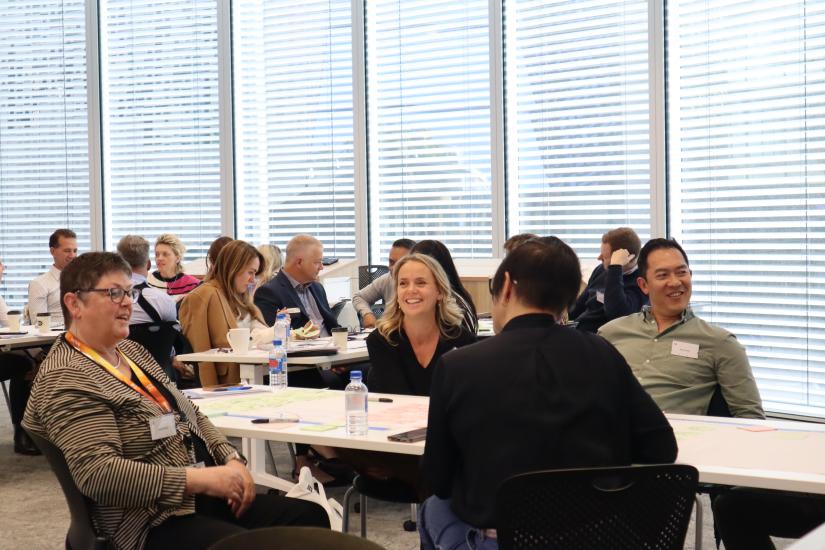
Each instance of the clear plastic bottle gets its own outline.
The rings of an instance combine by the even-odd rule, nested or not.
[[[278,391],[288,388],[287,369],[287,349],[282,340],[277,339],[273,341],[273,347],[270,351],[268,356],[269,376],[269,386],[272,391]]]
[[[288,348],[288,344],[290,332],[290,316],[286,313],[278,313],[276,316],[276,321],[274,325],[274,339],[282,341],[284,346]]]
[[[355,370],[350,373],[350,382],[345,389],[345,401],[346,425],[347,435],[352,436],[366,436],[368,432],[368,390],[366,386],[362,381],[362,371]]]

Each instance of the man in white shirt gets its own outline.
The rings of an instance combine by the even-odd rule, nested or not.
[[[176,301],[161,289],[147,286],[147,278],[151,265],[149,255],[150,243],[142,237],[134,235],[126,235],[118,242],[117,251],[131,267],[132,271],[131,279],[135,288],[140,288],[143,297],[150,307],[156,311],[162,321],[177,321]],[[130,324],[150,323],[155,321],[141,304],[142,300],[134,304]]]
[[[71,229],[58,229],[50,237],[49,242],[50,252],[54,261],[53,266],[47,271],[30,282],[28,289],[28,311],[29,319],[33,322],[37,315],[41,313],[50,313],[52,326],[63,326],[64,322],[61,308],[59,283],[61,271],[77,256],[77,236]]]

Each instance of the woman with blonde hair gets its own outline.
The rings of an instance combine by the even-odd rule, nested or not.
[[[240,240],[235,240],[225,246],[220,252],[206,282],[186,296],[181,305],[179,316],[184,333],[195,353],[221,347],[230,347],[226,335],[232,328],[249,328],[252,334],[267,329],[264,319],[259,309],[253,304],[249,289],[261,271],[263,260],[260,253],[250,244]],[[236,383],[240,381],[239,365],[228,363],[215,363],[201,362],[198,369],[201,385],[206,386],[228,383]]]
[[[376,324],[376,330],[367,339],[371,367],[368,384],[371,391],[414,395],[429,395],[433,367],[446,351],[475,342],[475,335],[468,331],[464,323],[464,311],[457,303],[446,274],[439,263],[430,256],[422,254],[411,254],[399,260],[395,267],[394,276],[395,292],[383,315]]]
[[[155,244],[155,262],[158,269],[150,273],[146,280],[149,286],[163,289],[177,301],[181,300],[184,296],[196,288],[202,282],[197,278],[183,272],[181,263],[186,250],[185,244],[175,235],[168,232],[158,237]]]
[[[280,270],[283,264],[283,258],[281,249],[278,246],[269,244],[261,244],[257,249],[261,254],[264,259],[264,266],[260,276],[258,286],[263,285],[273,278]]]

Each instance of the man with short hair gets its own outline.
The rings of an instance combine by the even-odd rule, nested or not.
[[[149,254],[150,245],[148,241],[141,236],[133,235],[126,235],[117,243],[117,251],[131,267],[132,273],[131,280],[135,288],[141,291],[141,299],[133,305],[132,315],[130,321],[131,325],[163,321],[177,321],[176,303],[167,293],[160,289],[148,286],[147,279],[151,265]],[[147,306],[155,311],[147,312]]]
[[[675,240],[658,238],[648,242],[639,253],[637,284],[651,301],[641,312],[608,322],[598,332],[621,352],[642,385],[664,412],[701,415],[707,414],[714,392],[718,386],[730,412],[735,417],[764,418],[761,400],[745,350],[732,333],[695,316],[689,306],[692,287],[692,275],[685,252]]]
[[[569,313],[570,320],[577,322],[577,329],[594,333],[605,323],[614,319],[637,312],[647,303],[647,298],[636,283],[637,259],[641,246],[640,239],[634,230],[628,227],[621,227],[609,231],[603,235],[598,260],[603,262],[594,269],[586,287]]]
[[[389,252],[388,263],[390,272],[381,276],[354,294],[352,299],[352,303],[361,318],[362,327],[371,328],[375,326],[376,318],[371,306],[381,299],[385,305],[390,302],[394,288],[392,271],[396,262],[408,254],[415,244],[412,239],[403,238],[394,241]]]
[[[500,484],[510,476],[541,469],[588,467],[674,462],[678,451],[672,429],[660,410],[639,384],[621,355],[603,339],[559,325],[558,321],[577,295],[581,278],[579,260],[571,248],[555,237],[530,240],[511,251],[503,260],[492,281],[492,313],[496,336],[444,354],[433,372],[423,472],[435,495],[422,504],[419,526],[423,548],[442,548],[496,549],[495,494]]]
[[[56,326],[63,326],[64,324],[60,301],[59,288],[60,273],[77,255],[77,238],[75,232],[69,229],[57,229],[50,237],[49,242],[50,252],[53,258],[53,267],[30,282],[28,289],[28,303],[27,307],[29,318],[33,322],[38,314],[49,313],[51,317],[51,325]]]

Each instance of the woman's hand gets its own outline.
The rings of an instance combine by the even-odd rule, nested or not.
[[[226,500],[236,517],[240,517],[250,506],[255,497],[254,482],[249,472],[243,464],[235,459],[225,465],[205,468],[186,468],[186,494],[203,494]]]

